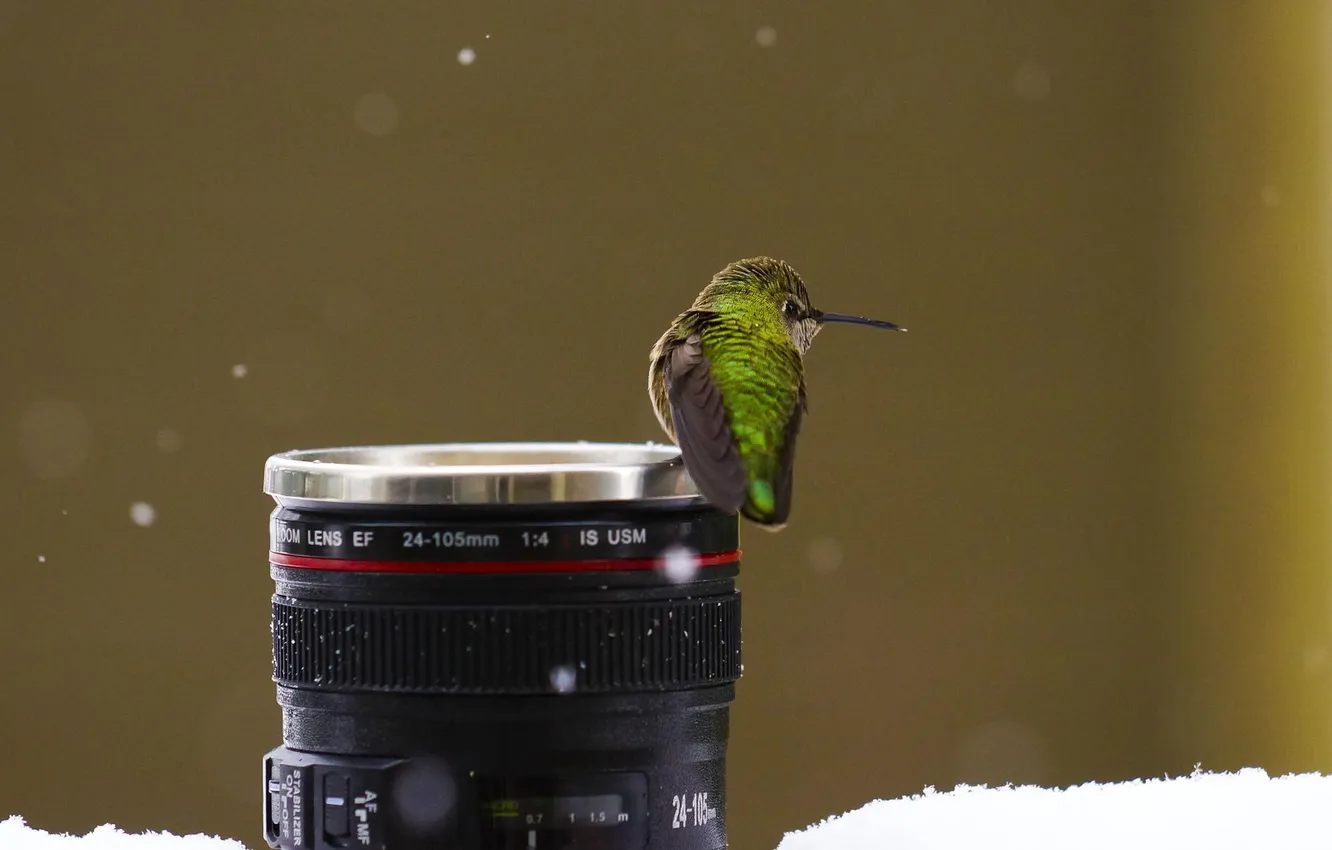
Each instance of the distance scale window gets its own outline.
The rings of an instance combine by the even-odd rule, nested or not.
[[[636,850],[645,846],[647,835],[647,777],[639,772],[552,778],[477,778],[476,783],[483,846],[489,850],[539,850],[568,847]]]

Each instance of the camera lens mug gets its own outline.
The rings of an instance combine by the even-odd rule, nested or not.
[[[283,745],[264,756],[264,832],[271,848],[393,850],[596,848],[607,850],[708,850],[725,847],[725,768],[730,706],[741,670],[738,520],[711,507],[698,495],[673,446],[582,443],[498,443],[320,449],[274,455],[265,466],[265,491],[278,503],[270,518],[273,676],[283,716]]]

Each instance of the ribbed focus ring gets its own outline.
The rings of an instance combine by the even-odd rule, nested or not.
[[[559,692],[594,693],[677,690],[736,681],[740,674],[740,611],[738,595],[604,605],[435,607],[313,603],[274,596],[272,625],[274,680],[282,685],[338,691],[377,691],[448,694],[530,694]]]

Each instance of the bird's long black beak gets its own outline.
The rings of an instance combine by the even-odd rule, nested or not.
[[[865,325],[890,330],[906,332],[907,329],[891,322],[846,314],[827,313],[820,311],[814,311],[813,318],[822,323],[841,323]]]

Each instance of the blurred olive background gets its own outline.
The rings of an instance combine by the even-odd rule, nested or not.
[[[290,448],[373,442],[661,439],[646,400],[647,349],[726,261],[768,252],[803,272],[818,306],[901,321],[908,336],[837,327],[821,335],[808,363],[811,409],[801,444],[795,519],[782,535],[745,533],[745,673],[731,723],[730,828],[734,847],[772,847],[785,832],[869,801],[962,782],[1062,784],[1260,765],[1273,773],[1332,769],[1328,267],[1330,5],[1323,2],[947,2],[731,3],[79,2],[0,0],[0,368],[3,377],[4,585],[0,624],[0,810],[46,829],[82,832],[96,825],[222,833],[261,847],[259,760],[282,731],[269,676],[264,458]]]

